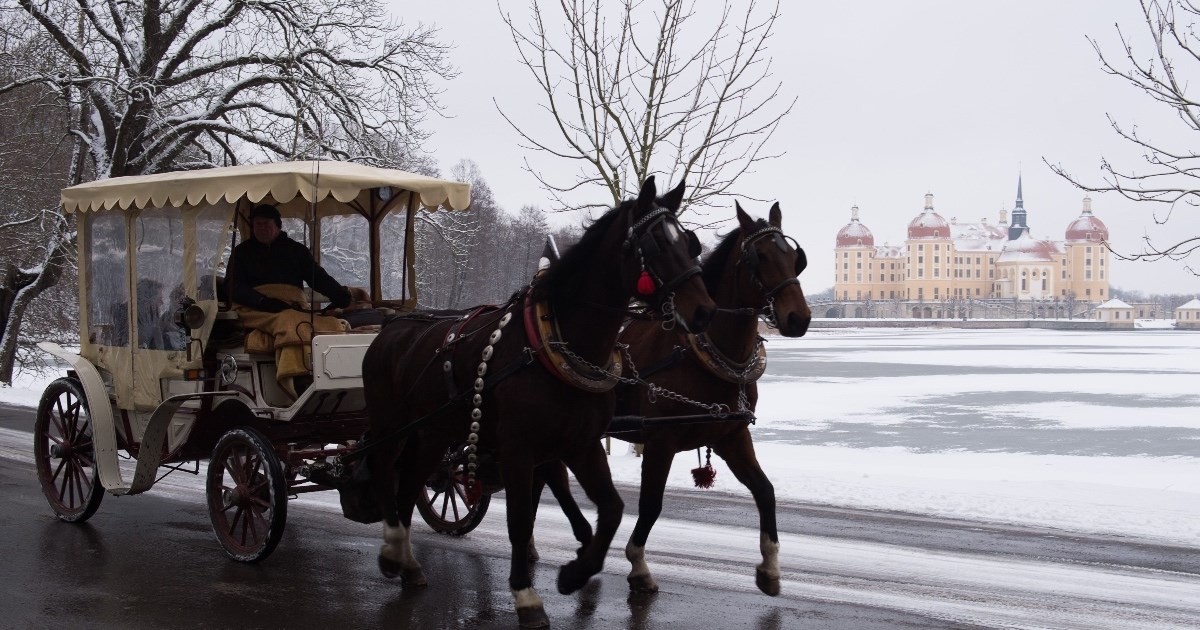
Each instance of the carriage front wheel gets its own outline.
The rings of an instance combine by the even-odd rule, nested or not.
[[[240,428],[226,432],[215,446],[208,468],[206,490],[210,519],[217,539],[228,556],[240,562],[256,562],[270,555],[281,539],[286,521],[287,485],[281,463],[267,439],[254,429]]]
[[[468,502],[466,488],[467,476],[463,464],[452,457],[447,457],[427,481],[417,499],[416,506],[425,522],[437,532],[454,536],[462,536],[476,528],[485,516],[491,497],[485,493],[472,505]]]
[[[79,382],[71,378],[60,378],[49,384],[41,399],[35,421],[34,453],[37,473],[43,493],[59,519],[69,522],[84,522],[96,512],[104,495],[95,461],[93,427],[85,395]]]

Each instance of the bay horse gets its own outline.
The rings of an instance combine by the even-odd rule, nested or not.
[[[368,453],[365,461],[384,522],[384,540],[379,555],[379,567],[385,577],[401,576],[403,585],[426,585],[426,578],[410,547],[411,514],[419,492],[450,448],[465,448],[469,454],[468,501],[485,487],[505,489],[508,533],[512,549],[509,582],[522,628],[550,625],[541,600],[532,586],[527,551],[533,528],[532,496],[535,466],[552,461],[565,462],[597,508],[596,533],[575,559],[560,569],[556,586],[564,595],[578,590],[599,570],[620,522],[624,506],[613,485],[601,438],[613,415],[621,366],[614,349],[630,300],[634,297],[688,330],[704,331],[716,309],[706,290],[697,261],[700,241],[679,226],[676,216],[683,197],[683,184],[657,198],[653,178],[648,178],[636,199],[623,202],[590,224],[578,242],[504,306],[469,310],[459,317],[411,316],[388,321],[367,351],[362,364],[369,419]]]
[[[609,435],[625,441],[643,444],[638,520],[624,552],[632,567],[627,579],[634,592],[656,592],[658,588],[645,561],[645,547],[650,531],[661,513],[664,491],[674,455],[706,446],[723,458],[736,478],[751,491],[759,513],[762,563],[756,566],[756,586],[772,597],[780,593],[779,547],[773,486],[757,461],[749,427],[750,420],[718,420],[696,423],[672,423],[668,417],[715,411],[754,411],[758,396],[756,381],[766,367],[766,354],[757,331],[760,314],[784,336],[797,338],[806,334],[812,316],[797,278],[807,265],[806,254],[782,232],[779,203],[770,208],[768,221],[753,219],[736,204],[738,227],[728,233],[702,263],[702,277],[719,310],[706,333],[665,333],[657,323],[632,320],[619,337],[629,347],[628,373],[632,371],[642,383],[621,385],[618,391],[617,414],[650,418],[639,429],[623,430],[615,425]],[[578,525],[587,523],[565,486],[565,470],[541,470],[544,482],[551,487],[582,542]],[[713,470],[708,465],[693,472],[701,486],[700,476]],[[656,425],[652,418],[666,418]],[[528,551],[536,559],[535,548]]]

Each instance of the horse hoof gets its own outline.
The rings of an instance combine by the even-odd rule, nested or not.
[[[560,569],[557,582],[557,588],[560,594],[570,594],[582,588],[597,571],[588,572],[583,566],[582,562],[578,560],[573,560]]]
[[[427,586],[427,581],[421,568],[417,567],[417,568],[402,569],[402,583],[407,586]]]
[[[659,587],[649,574],[636,576],[628,576],[627,579],[631,591],[635,593],[641,593],[650,594],[658,592]]]
[[[536,607],[518,608],[517,610],[519,625],[520,628],[546,628],[550,626],[549,620],[542,606],[534,606]]]
[[[756,569],[756,585],[762,592],[770,596],[778,596],[781,591],[780,577],[770,577],[767,573],[760,569]]]
[[[380,555],[378,558],[379,567],[382,574],[385,578],[392,579],[401,575],[402,569],[400,563]]]

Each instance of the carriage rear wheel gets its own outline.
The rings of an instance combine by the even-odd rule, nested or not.
[[[416,505],[425,522],[437,532],[454,536],[462,536],[476,528],[485,516],[491,496],[485,493],[472,505],[468,502],[466,489],[467,475],[464,465],[449,458],[442,463],[439,468],[427,481],[417,499]]]
[[[250,427],[227,431],[215,446],[208,468],[206,491],[210,518],[217,539],[228,556],[240,562],[256,562],[270,555],[281,539],[286,521],[287,484],[280,460],[265,437]]]
[[[70,378],[60,378],[50,384],[42,396],[35,421],[34,453],[37,473],[43,493],[59,519],[69,522],[84,522],[96,512],[104,496],[95,459],[92,422],[85,395],[79,382]]]

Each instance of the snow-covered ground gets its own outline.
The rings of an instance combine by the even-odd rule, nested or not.
[[[755,447],[780,499],[1045,526],[1071,531],[1109,533],[1200,547],[1200,333],[1169,330],[1082,332],[1029,330],[818,329],[799,339],[769,338],[769,370],[761,382]],[[34,406],[48,378],[23,377],[10,388],[0,389],[0,401]],[[614,441],[611,463],[615,479],[636,484],[641,463],[626,444]],[[690,469],[696,466],[695,453],[678,454],[668,483],[674,487],[692,487]],[[715,456],[718,478],[713,491],[749,495]]]
[[[769,370],[761,382],[755,450],[780,499],[1047,526],[1065,530],[1107,533],[1200,546],[1200,333],[1169,330],[1081,332],[1026,330],[841,329],[812,331],[801,339],[769,338]],[[612,463],[615,479],[637,482],[640,463],[623,443],[614,443]],[[691,488],[695,454],[678,454],[668,484]],[[714,457],[719,472],[715,492],[748,493]]]

